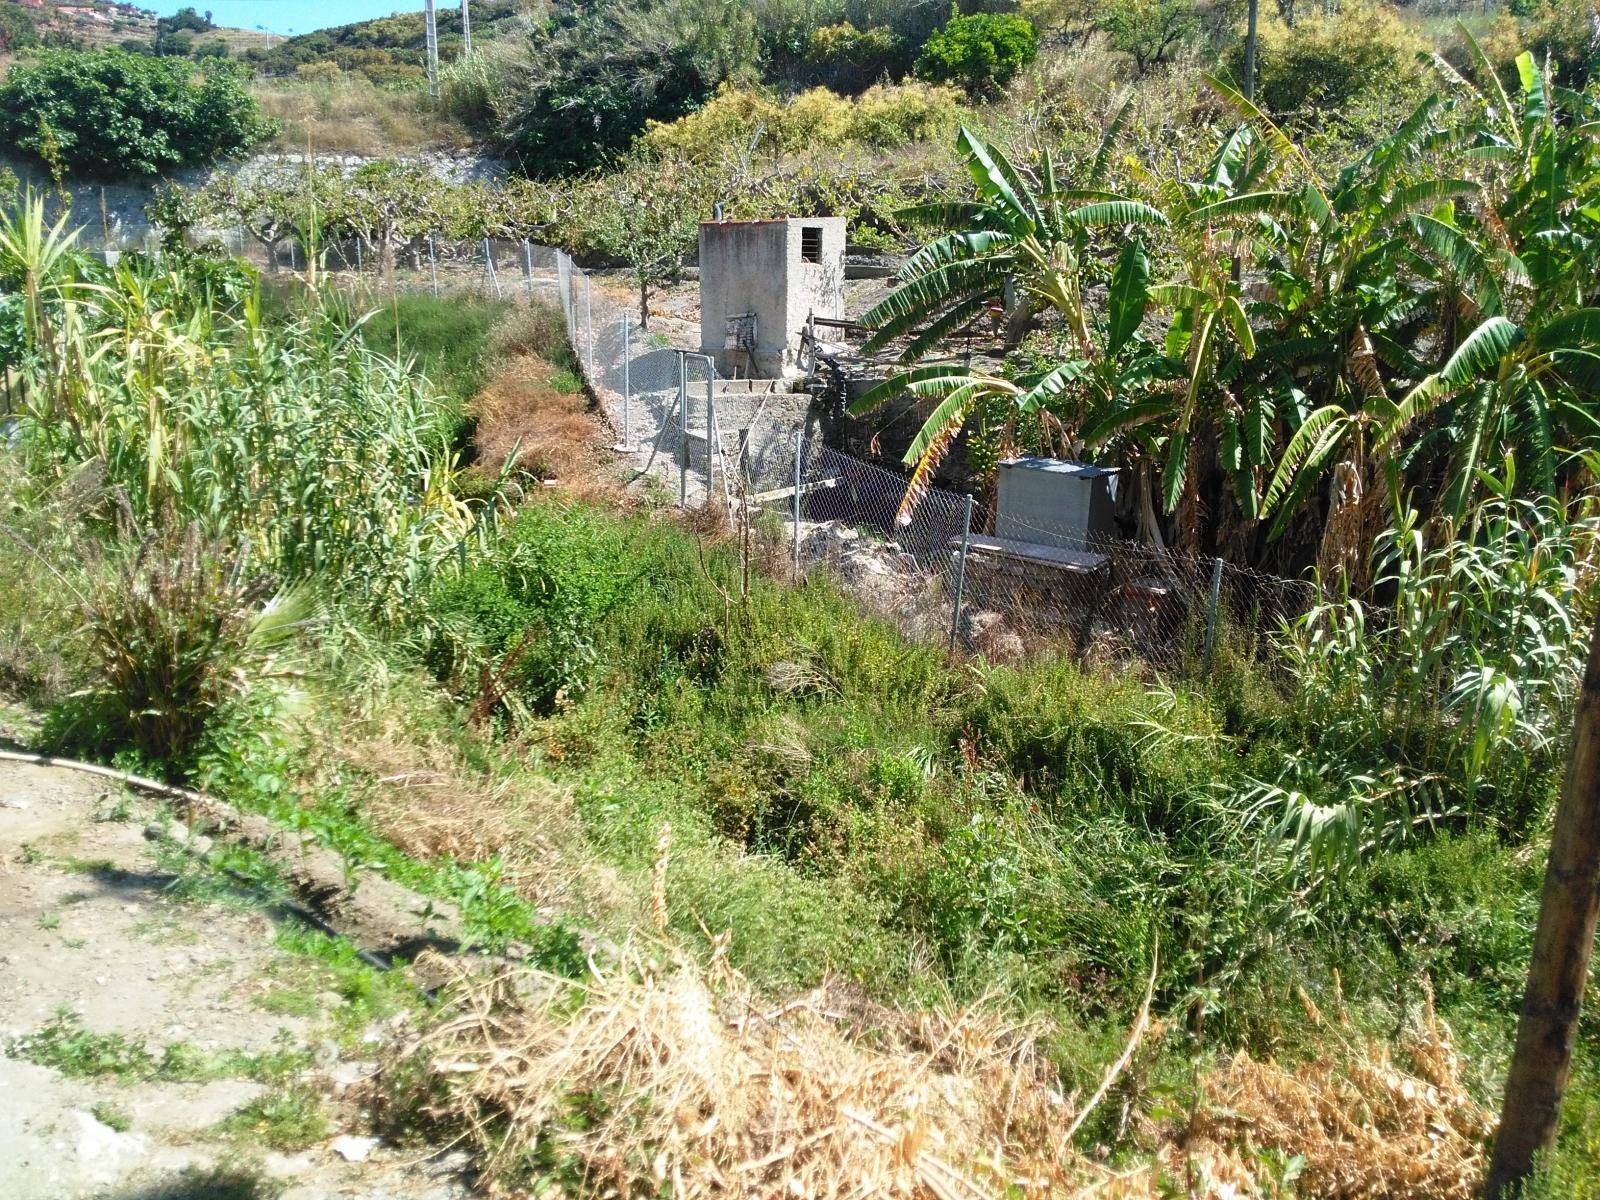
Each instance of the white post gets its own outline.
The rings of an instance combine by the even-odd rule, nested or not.
[[[461,0],[460,12],[461,16],[463,43],[462,57],[470,57],[472,50],[471,27],[470,23],[469,0]]]
[[[1223,561],[1219,558],[1215,558],[1210,584],[1203,653],[1203,664],[1205,669],[1209,670],[1213,654],[1215,633],[1219,607],[1223,568]]]
[[[425,67],[429,93],[430,97],[437,99],[439,94],[438,81],[438,54],[435,0],[424,0],[425,48],[426,58]]]
[[[436,257],[435,240],[434,236],[431,232],[428,236],[428,243],[432,294],[436,299],[439,294]]]
[[[794,480],[794,490],[792,502],[793,530],[793,580],[798,583],[800,576],[800,553],[802,498],[802,469],[804,432],[798,430],[795,435]]]
[[[629,316],[625,313],[620,319],[623,354],[622,363],[623,426],[621,442],[613,447],[614,452],[632,453],[634,449],[631,428],[631,325]]]
[[[715,404],[714,391],[715,373],[713,361],[706,357],[707,380],[706,386],[706,476],[707,503],[710,503],[715,472],[715,466],[720,456],[721,447],[715,416]],[[724,478],[725,491],[728,483]]]
[[[680,507],[687,508],[687,470],[689,450],[688,433],[688,398],[687,357],[685,353],[680,351],[678,355],[679,369],[679,401],[678,405],[679,429],[680,499]]]
[[[531,258],[531,246],[528,238],[523,238],[525,277],[525,291],[531,302],[533,294],[533,274]],[[463,0],[463,13],[465,10],[466,0]]]
[[[958,561],[958,575],[953,607],[950,637],[950,651],[954,652],[957,646],[960,620],[964,596],[964,582],[974,504],[972,496],[968,495],[965,502],[963,532]]]
[[[489,278],[493,285],[496,299],[498,300],[503,298],[502,292],[495,265],[490,239],[486,236],[483,240],[486,258],[486,268]]]
[[[592,384],[595,377],[595,345],[592,306],[592,282],[589,276],[584,274],[585,323],[587,346],[588,373]]]

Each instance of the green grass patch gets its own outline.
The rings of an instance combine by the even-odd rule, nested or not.
[[[331,1127],[321,1095],[310,1087],[297,1085],[276,1088],[242,1106],[223,1119],[215,1128],[219,1134],[252,1143],[262,1143],[280,1151],[293,1152],[323,1141],[329,1136]]]
[[[119,1133],[128,1132],[132,1127],[132,1120],[125,1111],[108,1102],[103,1101],[93,1104],[89,1113],[101,1124]]]
[[[468,295],[443,297],[420,294],[398,293],[388,298],[361,329],[362,339],[374,349],[389,355],[412,359],[459,415],[487,381],[490,365],[489,332],[511,311],[512,304]]]
[[[9,1053],[74,1078],[109,1078],[124,1082],[196,1082],[225,1078],[245,1078],[265,1082],[282,1082],[310,1066],[310,1053],[293,1045],[291,1038],[281,1035],[274,1048],[257,1052],[232,1050],[208,1054],[183,1041],[169,1044],[157,1051],[140,1039],[120,1033],[101,1033],[85,1029],[76,1013],[63,1009],[41,1028],[12,1040]]]

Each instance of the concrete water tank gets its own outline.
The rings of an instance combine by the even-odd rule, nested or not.
[[[998,537],[1076,550],[1089,549],[1115,536],[1114,515],[1118,469],[1049,458],[1029,457],[1001,461],[998,468],[998,494],[994,533]]]

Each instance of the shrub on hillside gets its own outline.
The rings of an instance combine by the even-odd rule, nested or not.
[[[1415,85],[1422,75],[1417,57],[1428,49],[1424,41],[1387,6],[1356,0],[1328,16],[1319,12],[1299,19],[1293,27],[1264,14],[1260,24],[1256,76],[1256,101],[1271,113],[1305,115],[1312,109],[1339,110],[1361,99],[1400,93]],[[1228,64],[1235,79],[1243,76],[1243,40],[1231,50]]]
[[[14,53],[20,49],[38,44],[39,36],[33,16],[18,4],[0,4],[0,52]]]
[[[1556,79],[1565,87],[1582,91],[1600,72],[1600,15],[1592,0],[1537,0],[1533,3],[1512,6],[1512,13],[1502,13],[1483,41],[1483,48],[1493,62],[1510,71],[1514,60],[1524,49],[1532,52],[1537,62],[1553,61]],[[1453,61],[1464,61],[1465,56],[1447,51]]]
[[[199,74],[187,61],[130,54],[117,49],[78,52],[51,51],[34,62],[14,65],[0,91],[0,141],[62,175],[106,178],[157,175],[238,155],[272,134],[274,128],[245,89],[242,73],[224,62],[209,62]]]
[[[643,140],[647,149],[700,162],[714,162],[730,151],[776,156],[806,150],[860,146],[877,149],[945,138],[960,120],[959,93],[947,87],[912,82],[900,85],[874,86],[855,99],[844,98],[824,88],[814,88],[784,102],[754,90],[724,84],[709,102],[693,113],[672,122],[651,122]]]
[[[596,4],[552,17],[522,45],[498,54],[499,76],[494,89],[502,119],[498,137],[526,173],[543,176],[558,175],[606,163],[622,155],[650,120],[674,120],[705,101],[722,81],[742,75],[759,57],[751,13],[731,0],[599,0]]]
[[[891,28],[882,25],[859,30],[853,23],[846,21],[821,27],[811,33],[806,46],[807,59],[827,85],[839,91],[856,92],[884,79],[901,77],[909,67],[904,43]]]
[[[992,92],[1005,85],[1034,60],[1037,54],[1037,36],[1033,25],[1023,16],[1001,13],[977,13],[964,16],[955,16],[927,41],[917,62],[917,74],[930,82],[958,84],[973,93]]]

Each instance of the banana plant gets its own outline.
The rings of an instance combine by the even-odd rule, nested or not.
[[[1115,384],[1121,366],[1113,362],[1132,336],[1127,314],[1143,314],[1149,269],[1135,269],[1135,260],[1144,262],[1142,244],[1127,241],[1111,305],[1125,315],[1118,331],[1104,341],[1084,300],[1085,271],[1093,259],[1092,234],[1099,229],[1166,225],[1166,217],[1153,206],[1100,189],[1127,107],[1110,125],[1089,170],[1086,188],[1062,188],[1053,155],[1044,154],[1037,186],[996,147],[962,127],[957,145],[973,183],[975,198],[967,202],[921,206],[900,214],[904,220],[958,227],[924,245],[901,268],[894,291],[862,319],[874,331],[865,348],[878,349],[905,337],[901,360],[911,364],[946,338],[998,308],[1014,340],[1038,312],[1053,311],[1066,331],[1069,355],[1054,366],[1013,378],[952,363],[914,365],[890,377],[851,406],[860,413],[904,393],[936,403],[904,458],[914,475],[900,514],[905,519],[970,414],[980,405],[1003,398],[1021,415],[1032,414],[1072,393],[1106,394]]]

